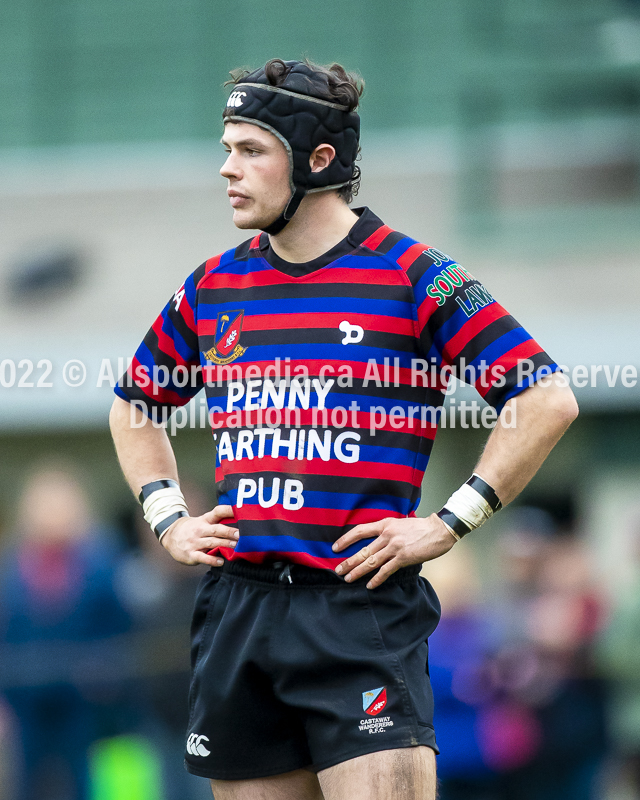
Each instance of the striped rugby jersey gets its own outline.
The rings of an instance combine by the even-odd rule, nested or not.
[[[281,560],[329,569],[365,545],[366,539],[335,555],[330,545],[354,525],[391,517],[414,516],[420,500],[420,487],[431,451],[449,374],[474,383],[481,396],[499,411],[507,400],[559,367],[469,272],[444,254],[389,228],[367,208],[354,210],[360,217],[345,240],[314,262],[296,266],[276,257],[264,233],[202,264],[173,296],[145,337],[115,391],[124,400],[137,402],[150,417],[186,404],[204,385],[216,449],[215,481],[220,504],[231,504],[240,536],[236,549],[220,548],[211,553],[256,562]]]

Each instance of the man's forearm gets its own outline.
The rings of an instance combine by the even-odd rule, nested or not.
[[[492,486],[504,506],[513,500],[527,485],[578,413],[578,407],[573,393],[561,375],[554,375],[544,381],[550,385],[536,384],[508,402],[488,440],[484,451],[475,469],[476,473]],[[515,405],[515,425],[510,428],[505,426],[509,405]]]
[[[110,413],[109,422],[118,458],[125,477],[136,497],[144,485],[158,479],[168,478],[178,481],[177,467],[174,453],[164,427],[154,427],[149,419],[139,410],[120,398],[116,396]]]

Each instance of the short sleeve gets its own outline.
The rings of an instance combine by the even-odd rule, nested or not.
[[[499,412],[507,401],[535,383],[540,378],[560,370],[559,366],[515,319],[497,302],[486,288],[464,268],[443,253],[433,248],[426,248],[406,272],[414,288],[421,347],[426,360],[450,371],[452,375],[475,387],[481,396]]]
[[[115,386],[115,393],[124,400],[135,403],[151,418],[154,409],[171,408],[185,405],[204,386],[200,361],[196,320],[196,297],[198,283],[205,274],[206,264],[202,264],[174,294],[145,336],[134,356],[131,365]]]

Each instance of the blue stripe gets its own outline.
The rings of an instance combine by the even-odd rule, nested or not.
[[[484,362],[488,366],[490,365],[514,347],[533,338],[529,334],[523,327],[519,327],[507,332],[495,340],[484,349],[473,361],[469,362],[469,366],[476,368]]]
[[[338,407],[344,408],[347,413],[347,427],[351,424],[351,404],[355,402],[357,406],[355,412],[371,413],[374,406],[383,407],[387,415],[393,407],[403,408],[405,420],[409,420],[409,408],[420,409],[424,406],[419,402],[413,402],[382,396],[376,396],[335,393],[330,393],[324,398],[329,418],[332,410]],[[206,397],[209,409],[216,408],[226,412],[227,402],[227,396],[220,395],[216,397]],[[295,422],[295,409],[288,409],[289,392],[284,392],[284,405],[281,416],[286,423],[286,412],[290,412],[291,420]],[[315,410],[314,401],[317,396],[313,390],[310,394],[310,410]],[[413,416],[414,426],[420,423],[421,411],[416,411]],[[322,409],[317,409],[317,421],[322,424],[324,416]],[[244,411],[244,407],[236,404],[229,413]],[[273,398],[269,395],[266,409],[275,407]],[[386,390],[390,387],[380,387],[380,393]],[[246,398],[242,397],[240,403]],[[302,410],[298,404],[297,409]]]
[[[441,352],[449,341],[456,335],[468,319],[462,310],[458,307],[457,311],[445,322],[440,326],[433,336],[433,342],[437,349]],[[484,328],[477,333],[482,334],[486,332]]]
[[[286,535],[274,536],[241,536],[235,549],[235,553],[266,552],[295,552],[306,553],[319,558],[347,558],[354,554],[367,545],[373,542],[374,538],[361,540],[337,553],[332,550],[332,543],[312,540],[305,540]]]
[[[339,510],[350,511],[362,509],[377,509],[383,511],[393,511],[406,515],[408,511],[408,499],[389,495],[362,495],[350,493],[315,491],[304,490],[305,507],[333,510]],[[237,487],[225,493],[230,505],[235,506],[237,502]],[[264,496],[267,501],[271,499],[271,477],[265,483]],[[243,501],[245,505],[259,505],[257,491],[254,496]],[[283,476],[281,476],[281,489],[283,482]]]
[[[253,258],[247,261],[235,261],[224,265],[223,269],[221,264],[216,270],[216,274],[226,274],[247,275],[253,273],[258,273],[274,269],[262,258]],[[284,278],[284,273],[282,273]]]
[[[205,319],[216,320],[218,312],[236,310],[240,304],[244,308],[246,316],[285,313],[342,313],[347,314],[360,313],[392,317],[407,318],[412,318],[412,304],[404,301],[386,300],[352,297],[329,297],[318,298],[277,298],[270,300],[255,300],[241,303],[238,299],[227,303],[209,304],[203,303],[199,304],[198,316],[200,320]]]
[[[168,315],[169,305],[162,312],[163,319],[162,330],[173,342],[175,348],[179,355],[187,362],[193,361],[197,358],[198,354],[188,346],[183,337],[175,327],[174,323]],[[172,355],[165,354],[158,343],[159,356],[167,355],[170,359]]]
[[[530,376],[526,378],[521,382],[512,387],[501,399],[499,405],[496,405],[496,410],[499,415],[508,400],[518,395],[526,389],[534,385],[537,380],[544,377],[548,377],[549,374],[561,371],[560,367],[554,362],[547,366],[542,366]]]
[[[387,270],[391,272],[400,272],[401,268],[397,264],[388,262],[381,254],[368,256],[360,255],[356,256],[352,255],[348,255],[331,265],[331,269],[336,266],[340,268],[359,269],[368,270],[366,269]]]
[[[382,379],[382,361],[385,356],[391,359],[390,364],[393,365],[393,358],[407,358],[407,352],[377,347],[368,347],[357,344],[349,345],[326,343],[308,344],[249,345],[245,354],[232,363],[250,363],[256,361],[273,361],[279,357],[282,364],[287,356],[294,361],[322,360],[327,361],[331,360],[347,362],[365,363],[370,360],[376,361]],[[394,380],[392,371],[389,379]],[[416,353],[408,355],[416,358]]]
[[[406,237],[395,244],[385,255],[385,257],[394,261],[395,262],[412,246],[418,243],[416,240]],[[397,264],[396,269],[401,269]]]
[[[153,367],[158,366],[155,361],[153,354],[144,342],[142,342],[135,354],[140,363],[149,369],[148,375],[150,383],[146,387],[142,388],[142,391],[149,394],[150,398],[158,402],[158,395],[153,395],[153,385],[152,381],[153,375]],[[171,379],[166,387],[160,387],[176,393],[179,397],[189,399],[199,391],[202,386],[190,387],[190,379],[184,387],[180,387],[174,386]],[[170,376],[172,371],[169,371]]]
[[[356,441],[350,439],[343,443],[343,449],[347,446],[359,446],[360,450],[358,461],[363,461],[383,464],[404,466],[413,467],[416,462],[417,454],[404,448],[398,448],[360,444]],[[288,450],[287,443],[295,429],[285,430],[285,435],[281,437],[278,450],[279,458],[287,458]],[[272,436],[265,437],[264,457],[272,457],[273,447]],[[334,455],[334,439],[331,444],[329,461],[340,462]],[[313,453],[315,459],[321,460],[318,454],[318,448],[314,446]],[[220,445],[217,449],[217,463],[221,464]],[[322,443],[325,435],[320,430],[319,437]],[[305,441],[305,455],[308,451],[308,441]],[[385,438],[389,439],[392,434],[384,432]],[[232,446],[235,456],[236,448],[232,441]],[[391,474],[388,479],[395,480]],[[292,471],[293,463],[298,459],[292,459]],[[225,461],[229,460],[225,456]]]

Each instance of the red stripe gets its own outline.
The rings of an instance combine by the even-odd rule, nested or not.
[[[219,266],[220,261],[223,254],[218,254],[218,255],[207,260],[205,266],[205,275],[218,266]]]
[[[182,398],[176,393],[166,388],[162,388],[153,383],[148,372],[144,373],[140,372],[138,377],[133,377],[138,369],[145,369],[135,356],[127,373],[132,376],[132,381],[149,399],[154,405],[161,404],[181,406],[185,405],[190,398]]]
[[[230,462],[224,459],[220,468],[220,473],[224,476],[238,474],[251,474],[265,472],[275,472],[288,473],[295,467],[296,474],[327,475],[338,478],[345,477],[369,478],[373,480],[383,480],[404,481],[417,486],[421,485],[422,477],[422,472],[411,467],[385,463],[359,461],[351,464],[346,464],[334,458],[327,462],[323,461],[318,457],[311,460],[289,460],[285,457],[274,458],[268,456],[251,460],[244,458],[239,461]],[[216,480],[218,480],[218,470],[216,470]]]
[[[291,523],[334,526],[343,527],[350,525],[354,526],[358,524],[372,523],[388,517],[403,518],[404,514],[397,512],[378,509],[329,509],[308,507],[304,506],[297,510],[288,510],[283,508],[281,504],[277,504],[277,518]],[[247,504],[236,510],[236,519],[252,521],[269,521],[273,519],[274,513],[274,508],[263,508],[257,504]]]
[[[452,361],[471,340],[480,332],[492,322],[509,315],[507,311],[498,304],[494,302],[474,314],[445,345],[444,350],[444,354]]]
[[[402,285],[402,281],[393,270],[362,269],[342,267],[332,268],[330,265],[301,278],[293,278],[275,269],[258,270],[242,275],[220,272],[215,275],[215,289],[229,288],[240,289],[253,287],[274,286],[294,282],[313,284],[349,283],[360,284],[380,283],[395,285]]]
[[[161,352],[174,359],[179,364],[183,364],[185,363],[184,359],[180,356],[175,347],[174,340],[162,328],[165,321],[164,317],[161,314],[152,325],[152,330],[155,332],[158,339],[158,346]]]
[[[375,251],[377,248],[392,231],[393,229],[386,225],[382,225],[362,243],[362,246]]]
[[[529,339],[508,351],[494,361],[486,370],[491,377],[497,364],[504,368],[499,373],[495,374],[495,378],[489,386],[482,386],[482,382],[487,383],[481,375],[475,385],[482,398],[487,394],[494,382],[497,382],[506,373],[520,362],[543,351],[543,349],[534,339]]]
[[[422,253],[427,249],[425,245],[421,243],[417,243],[409,247],[397,260],[397,262],[406,272],[409,268]]]
[[[222,557],[229,561],[247,561],[254,564],[261,564],[279,560],[333,571],[338,564],[345,560],[345,555],[334,558],[321,558],[302,552],[274,551],[263,551],[243,553],[236,553],[233,549],[220,547],[207,552],[210,555]]]
[[[250,249],[255,249],[259,248],[261,234],[257,234],[252,240],[250,245]]]
[[[412,336],[414,332],[412,319],[358,313],[317,312],[319,313],[280,313],[245,316],[243,324],[243,331],[279,330],[302,328],[327,328],[336,329],[346,317],[351,324],[357,324],[369,331],[393,333]],[[199,325],[199,335],[215,335],[217,320],[209,319],[201,319]]]
[[[273,375],[274,361],[256,361],[250,363],[238,362],[228,365],[228,369],[211,364],[203,366],[203,380],[207,383],[216,383],[220,380],[236,380],[244,378],[246,371],[250,369],[254,371],[250,377],[254,379],[256,367],[259,374],[274,379],[285,377],[284,365],[280,364],[280,371],[277,375]],[[340,367],[349,367],[351,371],[351,377],[358,379],[364,379],[369,365],[361,362],[331,360],[321,361],[316,359],[305,361],[298,360],[290,362],[290,375],[302,374],[304,378],[305,372],[296,373],[295,369],[299,366],[306,366],[310,378],[319,377],[321,368],[326,367],[323,374],[326,379],[344,376],[349,377],[349,373],[344,370],[339,373]],[[437,370],[433,384],[431,383],[432,372],[427,363],[425,387],[423,387],[423,376],[409,368],[399,366],[398,373],[398,384],[410,386],[414,377],[416,386],[422,388],[432,388],[437,391],[445,391],[447,382],[443,382]],[[389,367],[389,385],[395,380],[395,373],[393,363]],[[385,380],[384,365],[377,365],[381,383]],[[369,385],[375,385],[375,381],[370,378]],[[272,367],[270,373],[266,374],[267,367]],[[231,369],[237,367],[238,371]]]
[[[261,414],[257,411],[209,412],[209,418],[215,430],[226,428],[251,428],[265,425],[266,409]],[[400,427],[391,426],[389,414],[386,418],[384,426],[373,428],[377,431],[403,432],[422,436],[434,440],[438,425],[429,422],[429,417],[425,417],[425,425],[421,425],[421,414],[419,410],[410,420],[408,413],[404,420],[396,419],[395,424],[403,423]],[[321,410],[311,409],[282,409],[279,418],[282,424],[294,427],[311,426],[318,429],[322,438],[324,415]],[[347,408],[346,424],[344,428],[350,430],[369,430],[371,423],[371,411],[353,411]],[[327,409],[327,424],[331,425],[331,410]],[[335,422],[342,423],[344,415],[340,414]],[[274,424],[278,420],[271,415],[268,419]],[[376,420],[380,421],[379,414]],[[305,440],[305,452],[307,446]]]
[[[193,310],[188,301],[186,295],[182,299],[178,312],[180,314],[191,331],[196,335],[196,325]]]

